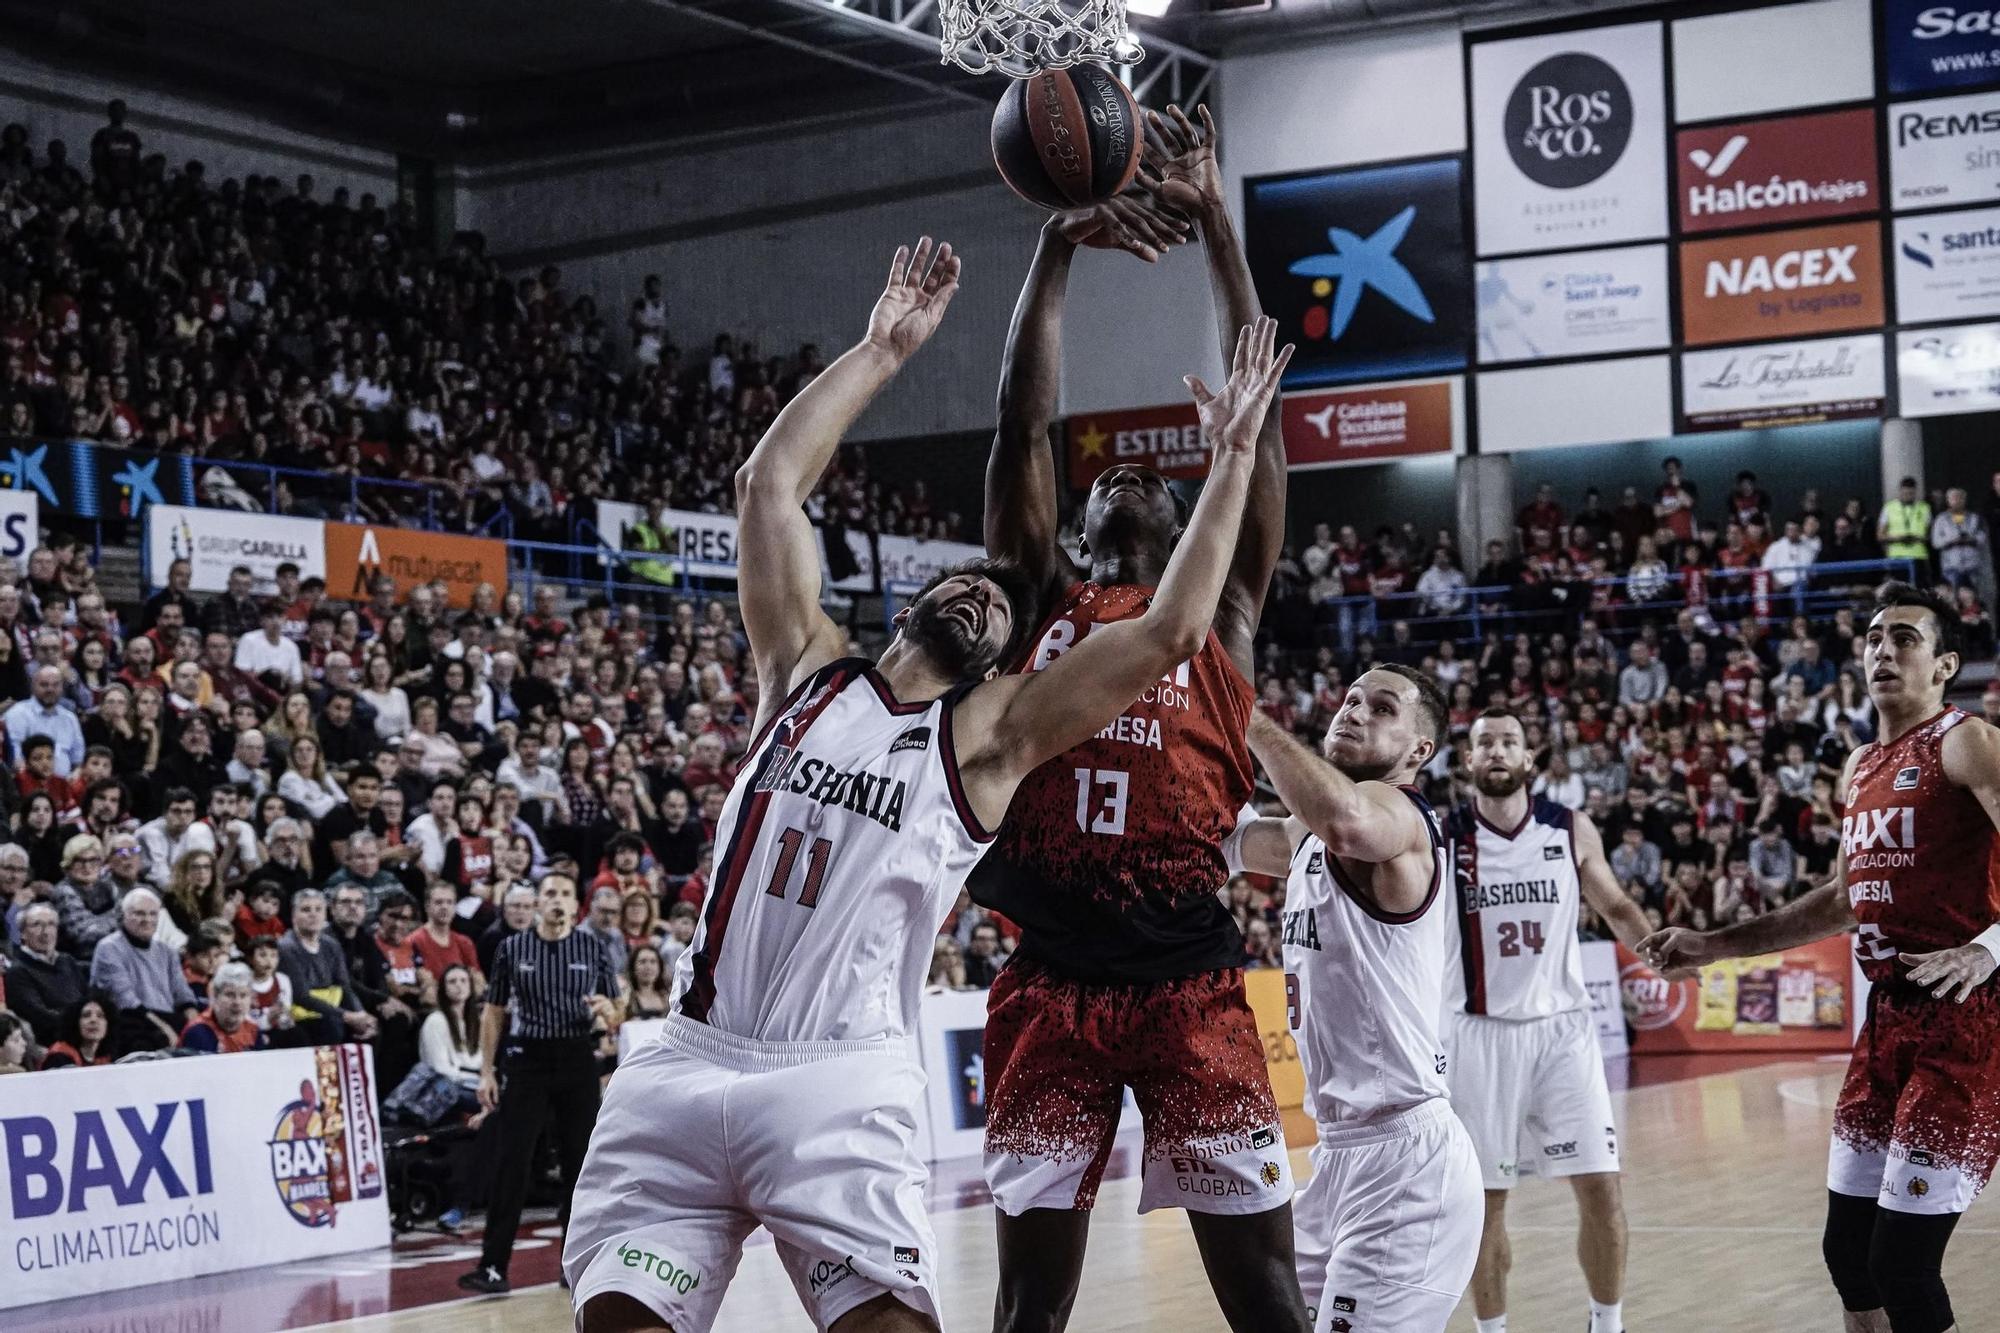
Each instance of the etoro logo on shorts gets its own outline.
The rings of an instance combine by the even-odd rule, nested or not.
[[[699,1285],[700,1275],[697,1270],[669,1257],[635,1247],[620,1247],[617,1252],[624,1267],[638,1269],[680,1294],[688,1294]]]
[[[1503,136],[1515,165],[1530,179],[1550,189],[1575,189],[1600,179],[1619,161],[1631,137],[1634,105],[1626,82],[1612,66],[1594,55],[1567,51],[1550,57],[1530,69],[1512,91],[1504,112]]]

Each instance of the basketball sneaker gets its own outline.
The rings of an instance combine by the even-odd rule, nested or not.
[[[511,1289],[508,1278],[495,1267],[488,1265],[476,1269],[459,1277],[456,1284],[463,1290],[483,1294],[507,1294]]]

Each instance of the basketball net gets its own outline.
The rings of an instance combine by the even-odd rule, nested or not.
[[[1088,62],[1110,65],[1131,65],[1144,58],[1144,49],[1126,28],[1125,0],[939,0],[941,59],[974,74],[996,72],[1015,78],[1027,78],[1043,70]]]

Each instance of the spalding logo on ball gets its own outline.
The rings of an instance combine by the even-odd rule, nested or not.
[[[1055,211],[1101,202],[1124,190],[1137,172],[1142,149],[1137,105],[1126,87],[1104,67],[1080,63],[1067,68],[1045,70],[1025,79],[1012,81],[997,106],[992,123],[992,146],[996,164],[1005,182],[1024,199]]]

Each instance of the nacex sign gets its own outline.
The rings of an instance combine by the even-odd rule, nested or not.
[[[1885,321],[1879,226],[1871,221],[1683,243],[1679,252],[1684,343],[1691,346],[1764,340],[1877,327]]]

